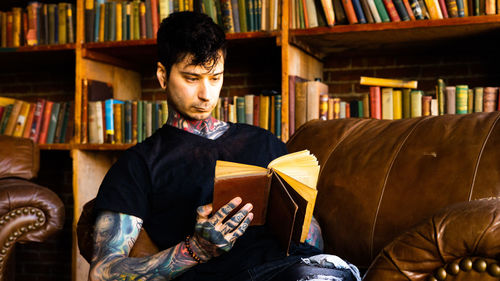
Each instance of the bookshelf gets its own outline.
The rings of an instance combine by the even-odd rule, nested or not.
[[[289,29],[289,14],[285,12],[280,15],[282,29],[275,31],[228,33],[228,60],[226,70],[228,78],[248,69],[249,74],[263,70],[271,74],[271,78],[282,92],[282,140],[288,140],[289,108],[288,97],[289,75],[296,75],[312,80],[317,77],[323,77],[325,57],[334,55],[394,52],[411,54],[413,50],[420,48],[430,49],[442,45],[449,45],[464,39],[486,38],[500,29],[500,15],[476,16],[446,19],[347,25],[338,25],[331,27],[319,27],[307,29]],[[75,236],[76,224],[84,204],[95,197],[99,185],[106,172],[122,151],[127,149],[134,144],[80,144],[82,82],[84,78],[99,80],[113,84],[116,99],[138,99],[144,96],[145,78],[153,76],[156,69],[156,54],[155,39],[147,39],[106,42],[85,42],[84,25],[84,8],[85,0],[72,1],[76,8],[76,43],[51,45],[25,46],[14,48],[0,48],[0,60],[8,65],[14,65],[20,63],[34,63],[40,68],[46,64],[54,64],[71,72],[73,89],[70,97],[65,97],[75,102],[74,124],[76,137],[68,143],[40,145],[40,149],[47,151],[70,151],[73,167],[73,192],[74,206],[73,229],[73,280],[87,280],[88,265],[79,254]],[[233,88],[223,88],[223,95],[233,95],[239,91],[248,92],[261,87],[256,81],[261,77],[249,77],[243,84]],[[12,1],[3,2],[0,8],[26,5],[28,1]],[[290,1],[285,0],[281,1],[281,11],[290,11]],[[20,71],[22,67],[17,66],[14,71]]]

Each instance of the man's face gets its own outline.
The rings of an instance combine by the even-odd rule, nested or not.
[[[215,66],[209,69],[203,66],[189,65],[193,56],[189,55],[180,62],[171,66],[170,76],[162,82],[160,75],[167,76],[163,67],[163,74],[160,74],[160,63],[158,69],[158,77],[162,86],[167,92],[167,98],[170,106],[176,109],[184,117],[197,120],[201,120],[209,117],[214,107],[216,106],[223,83],[224,61],[222,55]]]

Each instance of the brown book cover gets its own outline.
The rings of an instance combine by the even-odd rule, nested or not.
[[[139,6],[140,18],[140,39],[146,39],[147,37],[146,15],[146,7],[144,2],[140,2]]]
[[[241,207],[248,203],[252,203],[253,207],[252,211],[254,217],[250,225],[266,225],[275,234],[282,245],[288,250],[291,241],[298,242],[304,242],[309,229],[317,193],[316,187],[319,167],[316,157],[306,150],[285,155],[272,161],[267,168],[225,161],[217,161],[215,173],[213,200],[213,213],[237,196],[242,198],[242,203],[225,218],[229,219]]]
[[[296,91],[297,83],[307,81],[307,79],[294,75],[289,75],[289,134],[291,135],[295,132],[296,126],[295,118],[296,102]]]
[[[260,124],[260,96],[258,95],[254,95],[253,110],[253,125],[255,126],[259,126]]]
[[[22,105],[17,118],[12,135],[12,136],[17,137],[21,137],[23,136],[24,128],[26,124],[26,120],[28,116],[30,109],[30,103],[26,102],[22,102]]]
[[[367,0],[360,0],[361,6],[364,14],[368,23],[375,23],[375,21],[369,7]]]
[[[495,87],[485,87],[483,91],[483,112],[491,112],[495,111],[496,107],[497,99],[497,88]]]
[[[3,135],[7,135],[12,136],[14,132],[14,130],[16,126],[18,117],[24,103],[23,101],[19,100],[15,100],[12,110],[10,114],[6,128]]]
[[[349,23],[352,24],[357,24],[358,22],[353,5],[352,0],[342,0],[342,4],[347,18]]]
[[[114,103],[113,106],[114,127],[115,143],[119,144],[123,143],[122,134],[122,117],[123,119],[122,110],[122,104]]]
[[[306,87],[306,121],[314,120],[319,118],[320,103],[320,98],[321,94],[328,94],[328,85],[320,81],[305,81]]]
[[[422,99],[422,116],[430,116],[431,114],[431,103],[432,97],[430,96],[423,96]]]
[[[348,18],[347,20],[346,14],[343,7],[342,0],[333,0],[334,11],[335,15],[335,23],[338,24],[347,24],[348,22]]]
[[[456,87],[454,86],[446,86],[445,89],[445,100],[446,110],[446,114],[455,114],[456,112]]]

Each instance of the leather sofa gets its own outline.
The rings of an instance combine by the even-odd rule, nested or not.
[[[318,157],[321,167],[318,185],[318,194],[314,214],[321,226],[325,243],[325,252],[337,255],[355,264],[365,273],[363,280],[500,280],[500,112],[462,115],[449,115],[398,120],[348,119],[321,121],[317,120],[311,121],[300,127],[286,144],[290,152],[308,149]],[[90,214],[92,206],[91,201],[85,207],[77,228],[81,254],[89,261],[91,254],[91,237],[93,220]],[[154,254],[157,250],[143,229],[130,256],[141,256]]]
[[[29,139],[18,138],[7,136],[0,136],[0,281],[7,280],[14,280],[14,266],[13,255],[16,243],[42,242],[64,226],[64,207],[62,201],[54,192],[47,188],[34,183],[30,180],[36,177],[39,169],[39,150],[36,144]]]

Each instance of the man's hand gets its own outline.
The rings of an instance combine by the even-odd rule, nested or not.
[[[245,232],[253,218],[253,213],[250,213],[253,207],[250,203],[241,208],[235,215],[223,223],[224,220],[229,213],[241,203],[241,198],[237,197],[222,207],[211,217],[209,217],[212,210],[212,204],[201,206],[197,209],[198,216],[194,234],[190,241],[190,244],[194,251],[203,261],[207,261],[214,257],[218,256],[225,252],[228,252],[233,246],[236,240]]]

